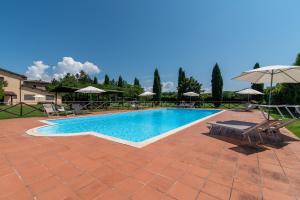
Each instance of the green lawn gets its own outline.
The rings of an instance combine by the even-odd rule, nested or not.
[[[295,134],[299,139],[300,137],[300,120],[298,120],[293,123],[287,126],[288,130],[289,130]]]
[[[0,119],[5,119],[25,117],[33,117],[44,116],[44,112],[42,112],[31,107],[26,105],[23,105],[23,114],[21,117],[20,114],[21,107],[22,106],[18,105],[7,110],[8,111],[8,112],[2,111],[1,110],[2,110],[11,106],[7,106],[1,105],[0,107],[0,115]],[[43,106],[39,105],[36,105],[33,107],[37,108],[41,108]]]

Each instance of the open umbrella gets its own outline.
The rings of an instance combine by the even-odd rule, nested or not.
[[[253,89],[249,88],[236,92],[238,94],[244,94],[248,95],[248,101],[249,103],[249,99],[250,95],[263,95],[263,93]]]
[[[37,94],[33,96],[37,99],[38,102],[42,101],[40,100],[46,97],[43,95]]]
[[[92,86],[87,86],[89,87],[82,88],[78,90],[74,91],[80,93],[93,94],[102,93],[106,91]]]
[[[289,66],[280,65],[276,65],[272,66],[268,66],[255,69],[244,72],[238,76],[232,79],[237,80],[247,81],[253,83],[270,83],[269,104],[270,106],[271,104],[272,92],[273,83],[299,83],[300,81],[300,66]]]
[[[149,91],[145,91],[147,92],[144,92],[139,95],[140,97],[151,96],[155,95],[155,93]]]
[[[190,101],[191,101],[191,97],[199,97],[199,94],[194,92],[187,92],[182,94],[185,96],[189,96],[190,97]]]
[[[78,93],[90,94],[98,94],[103,93],[106,91],[92,86],[87,86],[89,87],[82,88],[78,90],[74,91]],[[90,96],[90,102],[91,100],[91,95]]]

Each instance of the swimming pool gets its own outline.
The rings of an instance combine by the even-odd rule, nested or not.
[[[61,136],[85,134],[89,134],[119,142],[133,146],[141,147],[180,130],[200,121],[217,114],[221,110],[181,109],[155,109],[153,110],[148,110],[128,112],[98,115],[50,120],[46,120],[47,126],[40,127],[33,129],[28,132],[30,134],[42,136]]]

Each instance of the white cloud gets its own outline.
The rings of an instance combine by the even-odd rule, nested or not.
[[[92,63],[87,61],[83,63],[76,61],[71,57],[63,57],[62,61],[61,61],[56,64],[58,65],[53,67],[54,73],[53,77],[57,79],[57,78],[61,78],[67,74],[67,73],[76,74],[80,72],[82,70],[86,72],[86,73],[90,75],[97,74],[101,71],[100,70],[98,66]]]
[[[175,91],[175,86],[174,82],[170,81],[165,81],[167,82],[162,82],[162,91],[164,92],[168,92]]]
[[[33,65],[29,66],[25,74],[28,78],[28,79],[33,80],[40,80],[49,81],[51,80],[51,76],[47,74],[47,70],[49,67],[49,65],[44,64],[43,61],[35,61],[34,60]]]
[[[86,72],[86,73],[90,75],[94,75],[100,73],[100,70],[98,66],[88,61],[82,63],[73,59],[72,57],[63,57],[62,60],[57,63],[57,65],[50,68],[50,66],[43,63],[43,61],[34,61],[32,66],[29,66],[25,74],[28,78],[29,79],[34,80],[40,80],[49,81],[54,78],[57,79],[64,77],[67,73],[76,74],[80,72],[82,70]]]

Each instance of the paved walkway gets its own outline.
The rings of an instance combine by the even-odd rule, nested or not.
[[[17,200],[35,199],[44,200],[75,200],[79,199],[108,200],[157,200],[161,199],[168,200],[228,199],[235,200],[258,199],[275,200],[292,199],[300,199],[300,146],[298,141],[292,141],[287,145],[281,148],[273,148],[268,146],[258,151],[243,148],[219,138],[208,137],[205,121],[200,123],[159,141],[140,149],[116,143],[92,136],[56,137],[34,137],[25,134],[25,130],[41,125],[37,118],[0,120],[0,199]],[[248,113],[227,111],[209,120],[235,119],[259,122],[262,118],[259,113]]]

